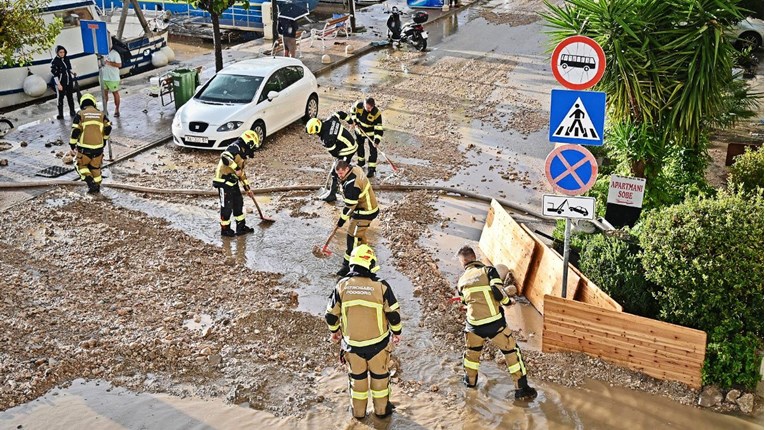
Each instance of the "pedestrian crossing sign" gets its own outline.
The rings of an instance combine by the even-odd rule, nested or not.
[[[550,123],[549,140],[553,142],[586,145],[602,145],[605,116],[605,106],[606,96],[604,92],[580,91],[553,89],[551,95]]]

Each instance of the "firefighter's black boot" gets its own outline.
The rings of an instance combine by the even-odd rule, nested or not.
[[[221,226],[221,236],[226,237],[231,237],[235,236],[235,232],[231,229],[229,225],[225,225],[227,226]]]
[[[367,172],[367,178],[371,178],[375,176],[376,170],[376,168],[374,167],[368,167]]]
[[[326,195],[322,196],[321,200],[330,203],[335,202],[337,199],[336,194],[338,186],[338,179],[336,175],[332,173],[331,183],[329,191]]]
[[[388,402],[386,406],[385,413],[383,414],[376,414],[375,412],[375,416],[379,418],[385,418],[389,417],[393,413],[396,408],[392,403]]]
[[[237,221],[236,228],[236,235],[243,235],[254,232],[254,228],[250,227],[245,224],[245,221]]]
[[[531,400],[537,396],[537,391],[533,388],[528,385],[527,379],[525,375],[519,379],[518,384],[519,388],[515,392],[515,400]]]
[[[472,384],[470,384],[470,383],[468,375],[464,375],[463,380],[464,385],[469,388],[476,388],[477,384],[477,376],[476,378],[476,382]]]
[[[85,181],[88,187],[88,189],[87,193],[91,194],[94,193],[98,193],[100,188],[94,181],[94,179],[90,176],[85,176]]]

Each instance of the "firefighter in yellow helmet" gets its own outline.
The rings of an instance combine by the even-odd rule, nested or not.
[[[353,155],[357,152],[358,146],[352,134],[341,123],[337,114],[334,114],[323,121],[317,118],[313,118],[308,121],[306,127],[307,133],[313,135],[318,134],[321,142],[324,147],[336,160],[331,172],[331,184],[327,193],[319,198],[327,202],[332,202],[336,201],[336,194],[338,186],[338,180],[335,171],[337,161],[342,160],[349,163],[353,160]]]
[[[375,415],[382,418],[390,415],[394,408],[390,401],[390,376],[388,366],[392,345],[399,343],[402,327],[398,302],[390,285],[385,281],[378,278],[374,273],[379,269],[374,251],[367,245],[360,245],[353,250],[350,261],[351,270],[347,277],[341,279],[331,293],[325,317],[334,341],[341,341],[341,358],[348,366],[350,391],[353,417],[360,419],[365,417],[370,391]]]
[[[91,93],[85,93],[80,100],[80,111],[74,115],[69,143],[71,151],[75,153],[77,171],[81,179],[87,183],[89,193],[99,193],[102,180],[101,171],[104,147],[109,137],[111,130],[111,124],[107,116],[96,108],[96,99]]]
[[[359,245],[367,243],[366,232],[372,221],[379,215],[379,207],[369,179],[365,175],[361,167],[351,165],[342,159],[336,162],[335,172],[341,182],[345,205],[337,223],[337,227],[343,227],[346,221],[350,220],[347,231],[346,242],[346,250],[342,267],[337,273],[338,276],[345,276],[349,270],[349,263],[351,251]]]
[[[458,252],[459,261],[465,271],[458,281],[457,291],[462,302],[467,308],[467,313],[465,333],[466,347],[463,362],[465,372],[464,383],[470,388],[476,387],[481,352],[487,338],[498,347],[505,357],[509,372],[512,376],[516,384],[515,398],[521,400],[534,398],[537,394],[536,390],[528,385],[526,376],[527,372],[522,355],[505,321],[502,305],[508,305],[511,301],[502,288],[503,283],[496,269],[485,265],[478,261],[475,253],[471,247],[465,245]]]
[[[216,169],[213,181],[213,187],[217,188],[219,193],[221,235],[227,237],[252,233],[254,229],[246,225],[243,209],[243,197],[239,187],[240,181],[247,195],[252,196],[252,192],[244,169],[246,158],[252,158],[256,149],[260,147],[260,140],[257,134],[251,130],[247,130],[238,138],[222,153]],[[232,212],[236,223],[236,233],[231,227],[231,218]]]

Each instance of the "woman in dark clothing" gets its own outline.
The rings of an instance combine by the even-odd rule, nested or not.
[[[66,96],[70,112],[70,117],[74,117],[76,113],[74,108],[73,93],[75,86],[76,73],[73,72],[70,60],[66,57],[67,51],[64,47],[60,45],[56,47],[56,56],[51,62],[51,72],[55,82],[55,86],[58,97],[58,114],[57,119],[63,119],[63,101]]]

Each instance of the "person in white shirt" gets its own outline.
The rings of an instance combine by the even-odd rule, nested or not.
[[[120,55],[113,47],[105,58],[105,64],[103,68],[102,75],[104,90],[104,104],[108,103],[108,93],[113,93],[115,106],[114,117],[120,117],[120,95],[119,91],[120,79],[120,68],[122,67]]]

